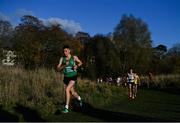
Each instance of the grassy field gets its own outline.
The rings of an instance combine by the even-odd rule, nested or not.
[[[114,96],[111,97],[111,101],[107,104],[101,105],[100,107],[99,102],[95,102],[94,101],[94,106],[93,106],[87,103],[85,103],[83,108],[81,109],[74,109],[68,114],[60,114],[60,113],[50,115],[45,119],[52,119],[49,121],[180,121],[180,95],[172,94],[166,93],[168,92],[164,92],[153,90],[141,89],[140,88],[138,97],[134,100],[130,100],[128,99],[126,94],[124,95],[120,93],[118,95],[118,91],[121,92],[121,89],[117,88],[115,92]],[[105,100],[107,99],[103,100],[101,101],[107,101]],[[97,103],[97,105],[95,105],[95,103]]]
[[[71,109],[70,113],[66,114],[60,114],[64,104],[64,90],[62,81],[62,77],[57,80],[57,75],[54,70],[42,69],[35,70],[31,71],[27,71],[23,69],[17,68],[8,68],[0,67],[0,121],[55,121],[96,121],[180,121],[180,94],[179,81],[177,76],[172,76],[176,79],[170,79],[167,82],[165,76],[163,76],[163,79],[158,79],[162,82],[156,81],[157,89],[153,84],[153,88],[148,88],[145,86],[141,87],[138,92],[138,97],[134,100],[128,99],[127,88],[114,86],[103,83],[96,83],[86,79],[80,80],[80,78],[78,84],[76,87],[83,99],[83,106],[81,109],[78,105],[76,100],[72,98],[71,105]],[[169,85],[165,83],[174,83]]]

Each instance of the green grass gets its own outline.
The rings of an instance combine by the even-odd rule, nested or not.
[[[140,121],[180,121],[180,104],[179,81],[178,82],[179,76],[164,76],[160,76],[156,79],[158,83],[156,88],[156,86],[152,87],[154,88],[141,87],[138,92],[138,97],[134,100],[128,100],[127,88],[108,85],[104,83],[100,83],[98,84],[89,80],[79,80],[77,86],[77,90],[83,99],[84,103],[84,107],[80,109],[74,105],[76,101],[72,101],[72,105],[74,108],[67,114],[61,114],[60,111],[63,107],[64,97],[64,90],[62,80],[62,78],[59,80],[56,79],[57,75],[54,70],[44,69],[45,68],[29,71],[19,68],[14,68],[0,67],[0,120],[3,121],[9,119],[8,121],[75,121]],[[174,83],[169,87],[173,87],[174,90],[170,90],[173,88],[168,88],[168,83]],[[5,120],[1,120],[3,116]]]
[[[103,120],[90,116],[86,115],[85,115],[81,113],[71,111],[71,112],[67,114],[53,115],[55,114],[50,115],[47,117],[45,119],[50,122],[84,122],[82,121],[87,122],[91,122],[89,121],[94,122],[99,122]]]
[[[154,91],[156,90],[141,89],[139,92],[138,98],[135,100],[131,100],[131,101],[127,99],[120,99],[116,101],[112,102],[112,104],[108,106],[108,109],[112,109],[114,111],[127,113],[131,114],[135,114],[141,116],[155,118],[169,121],[176,120],[176,118],[179,122],[180,118],[180,99],[180,95],[175,95],[164,92]]]
[[[180,121],[180,95],[171,94],[164,92],[153,90],[144,89],[140,89],[138,97],[134,100],[130,100],[128,99],[126,94],[118,93],[126,89],[121,89],[117,88],[111,97],[111,102],[106,103],[102,103],[107,99],[102,100],[101,104],[103,105],[99,106],[98,102],[93,102],[92,110],[89,110],[89,106],[87,109],[91,112],[87,112],[83,113],[86,108],[83,109],[82,113],[80,112],[72,111],[68,114],[51,115],[45,118],[48,120],[53,121]],[[117,117],[116,116],[116,115],[120,117],[123,116],[128,119],[121,119]],[[101,117],[104,115],[105,118]],[[118,118],[116,119],[112,120],[114,119],[112,118]],[[94,115],[91,114],[94,112]],[[108,116],[109,118],[106,117]]]

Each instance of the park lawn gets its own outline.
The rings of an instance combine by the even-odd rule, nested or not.
[[[180,95],[172,94],[165,92],[155,90],[141,89],[140,89],[138,93],[138,97],[134,100],[130,100],[126,98],[122,99],[118,99],[118,97],[114,97],[114,100],[117,100],[115,101],[113,101],[112,104],[107,106],[107,109],[111,109],[113,111],[121,112],[131,114],[136,114],[136,115],[145,117],[149,118],[153,118],[158,121],[180,121]]]
[[[142,84],[143,87],[138,91],[138,97],[134,100],[128,100],[127,88],[113,85],[109,83],[97,83],[88,79],[79,79],[76,86],[77,91],[81,96],[84,102],[82,109],[78,107],[76,101],[71,101],[73,109],[67,114],[61,114],[60,111],[63,107],[64,97],[64,88],[61,76],[58,80],[57,75],[54,70],[44,69],[40,69],[29,71],[24,70],[20,68],[15,68],[10,70],[7,68],[0,68],[0,121],[30,121],[28,122],[41,121],[85,121],[180,121],[180,93],[179,76],[174,76],[170,79],[165,76],[157,77],[160,78],[147,89],[147,86]]]
[[[139,89],[138,93],[138,97],[134,100],[131,100],[127,98],[127,94],[126,89],[116,87],[112,87],[113,91],[111,98],[111,102],[107,103],[103,105],[99,105],[97,101],[93,103],[94,107],[86,103],[84,108],[80,110],[72,110],[70,113],[66,114],[54,114],[50,115],[45,118],[48,121],[180,121],[180,95],[176,94],[173,94],[156,90],[148,89]],[[117,91],[122,92],[122,90],[126,92],[123,94]],[[96,102],[98,104],[94,105]]]

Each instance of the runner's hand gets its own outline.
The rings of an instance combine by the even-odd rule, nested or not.
[[[62,66],[58,66],[57,68],[60,72],[61,71],[67,66],[65,65],[60,65]]]
[[[78,66],[76,65],[72,68],[75,70],[77,70]]]

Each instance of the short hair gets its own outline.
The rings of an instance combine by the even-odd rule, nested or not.
[[[63,50],[67,48],[68,49],[70,49],[69,45],[64,45],[63,48]]]

